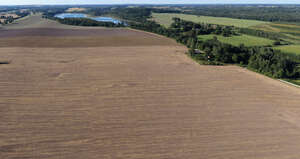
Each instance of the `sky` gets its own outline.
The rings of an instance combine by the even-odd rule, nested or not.
[[[38,5],[49,4],[53,5],[54,4],[60,4],[58,5],[65,4],[254,4],[252,3],[259,4],[300,4],[300,0],[0,0],[0,5],[32,5],[34,4]]]

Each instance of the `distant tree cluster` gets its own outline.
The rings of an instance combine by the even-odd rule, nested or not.
[[[89,9],[89,13],[92,15],[96,16],[100,16],[108,14],[112,11],[112,8],[110,7],[102,7],[100,8],[93,8]]]
[[[152,10],[151,8],[141,7],[130,8],[124,7],[120,7],[116,8],[112,8],[109,14],[113,15],[125,20],[132,21],[137,21],[142,22],[147,21],[147,19],[151,17]]]
[[[0,24],[7,24],[11,23],[16,19],[11,16],[0,16],[0,19],[4,19],[4,20],[2,23],[0,20]]]
[[[247,47],[246,48],[243,44],[238,47],[228,44],[222,43],[215,38],[213,39],[202,42],[203,41],[197,41],[197,42],[194,47],[204,51],[206,55],[205,56],[206,60],[217,61],[225,63],[235,63],[245,65],[243,64],[248,64],[249,56],[250,58],[251,54]]]
[[[4,19],[4,20],[2,23],[0,20],[0,24],[7,24],[11,23],[17,19],[23,18],[24,17],[30,14],[29,12],[22,12],[18,11],[16,12],[12,12],[15,14],[19,16],[16,18],[15,18],[12,16],[3,16],[5,15],[0,16],[0,19]]]
[[[43,18],[51,19],[56,20],[55,15],[62,13],[64,13],[66,9],[67,8],[39,8],[41,9],[36,9],[35,11],[44,13],[43,14]]]
[[[297,67],[298,63],[291,59],[288,55],[284,54],[281,53],[270,48],[259,48],[255,50],[254,49],[255,53],[250,57],[248,67],[258,71],[258,72],[277,78],[288,78],[299,77],[299,73]]]
[[[222,35],[226,37],[238,34],[234,31],[234,27],[230,26],[226,26],[213,24],[197,23],[196,23],[189,21],[183,20],[179,18],[173,18],[173,22],[174,21],[171,25],[171,28],[176,30],[180,32],[187,32],[189,31],[194,33],[192,34],[200,35],[211,34]]]

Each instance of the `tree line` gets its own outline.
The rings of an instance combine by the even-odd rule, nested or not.
[[[280,33],[272,32],[270,32],[259,30],[248,28],[238,28],[238,32],[242,34],[245,34],[255,36],[261,37],[273,40],[275,40],[274,45],[278,45],[287,44],[289,43],[283,40],[285,38],[290,38],[285,35]]]

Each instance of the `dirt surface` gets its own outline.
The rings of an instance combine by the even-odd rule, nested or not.
[[[46,28],[36,28],[34,29],[24,29],[4,30],[0,30],[0,36],[3,38],[15,37],[26,36],[43,36],[48,37],[48,36],[52,37],[77,36],[89,36],[87,37],[94,36],[113,36],[117,35],[124,36],[139,36],[139,35],[143,36],[146,34],[143,32],[133,32],[132,30],[126,29],[114,28],[116,29],[105,28],[90,30],[92,29],[83,29],[79,30],[75,29],[66,29]]]
[[[153,159],[297,159],[300,155],[300,90],[280,82],[235,66],[216,67],[199,65],[184,55],[186,48],[174,44],[174,41],[158,36],[165,45],[159,45],[155,42],[147,41],[137,46],[129,45],[124,41],[119,41],[116,46],[88,47],[84,45],[75,49],[68,44],[57,47],[17,47],[9,46],[0,48],[0,59],[11,61],[9,65],[0,65],[0,159],[21,158],[42,159]],[[155,36],[144,32],[145,38]],[[134,42],[139,43],[136,38],[128,34]],[[97,43],[104,43],[102,39],[98,39]],[[82,33],[81,38],[89,38]],[[3,39],[18,38],[23,37],[10,37]],[[66,36],[71,39],[75,36]],[[51,38],[60,38],[55,36]]]
[[[173,40],[167,39],[161,36],[156,35],[139,31],[127,29],[110,29],[106,28],[92,29],[67,29],[45,28],[38,28],[34,29],[28,29],[0,30],[0,47],[88,47],[111,46],[150,46],[154,45],[167,46],[174,46],[179,45]]]
[[[59,24],[56,22],[46,19],[42,19],[40,14],[27,17],[21,20],[14,24],[6,25],[0,29],[0,47],[69,47],[90,47],[113,46],[150,46],[154,45],[165,46],[174,46],[179,45],[173,40],[164,38],[164,37],[150,33],[124,28],[114,28],[92,27],[82,27]]]
[[[86,11],[86,8],[78,8],[74,7],[76,8],[69,8],[65,11],[68,12],[81,12]]]

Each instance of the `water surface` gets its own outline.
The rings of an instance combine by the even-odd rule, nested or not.
[[[111,17],[89,17],[88,15],[81,13],[60,13],[62,14],[57,14],[54,16],[61,19],[68,18],[86,18],[101,22],[111,22],[117,24],[121,24],[122,22],[122,21],[115,19]]]

